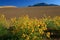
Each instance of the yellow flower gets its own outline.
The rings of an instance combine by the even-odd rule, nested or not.
[[[33,40],[35,40],[37,37],[38,36],[34,36]]]
[[[23,34],[22,37],[25,37],[27,35]]]
[[[39,29],[39,33],[42,34],[44,34],[44,31],[41,29]]]
[[[32,32],[34,32],[34,29],[32,29]]]
[[[50,32],[46,32],[48,33],[46,34],[49,39],[50,37]]]
[[[14,23],[16,22],[16,16],[15,18],[11,18],[11,22]]]
[[[31,37],[27,36],[26,40],[30,40],[28,39]]]
[[[39,27],[41,25],[36,25]]]
[[[42,27],[42,30],[47,30],[47,27]]]

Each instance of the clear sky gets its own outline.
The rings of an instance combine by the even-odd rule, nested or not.
[[[43,3],[41,2],[51,4],[56,4],[60,5],[60,0],[0,0],[0,6],[15,6],[19,7],[31,5],[38,3]]]

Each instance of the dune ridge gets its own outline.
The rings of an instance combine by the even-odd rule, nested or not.
[[[16,8],[16,6],[0,6],[0,8]]]

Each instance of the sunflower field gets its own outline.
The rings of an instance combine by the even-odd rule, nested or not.
[[[38,40],[51,39],[50,36],[50,32],[44,32],[49,29],[60,30],[60,17],[58,16],[56,16],[52,18],[50,16],[46,17],[48,16],[45,16],[39,19],[35,18],[31,18],[27,15],[16,18],[16,17],[8,19],[6,19],[5,15],[0,15],[0,40]]]

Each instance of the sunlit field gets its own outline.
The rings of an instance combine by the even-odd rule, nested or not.
[[[59,30],[60,30],[60,16],[56,16],[52,18],[49,16],[44,16],[38,19],[33,17],[34,18],[31,18],[27,15],[22,16],[17,18],[16,17],[8,19],[6,19],[5,15],[0,15],[0,40],[42,40],[47,39],[51,40],[50,36],[50,32],[44,32],[48,30],[48,29]]]

